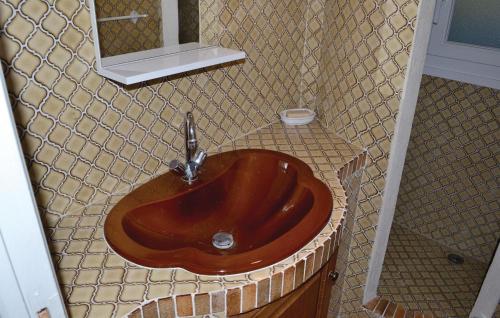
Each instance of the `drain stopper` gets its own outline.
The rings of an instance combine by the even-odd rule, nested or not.
[[[463,264],[464,262],[464,258],[460,255],[451,253],[447,255],[448,260],[452,263],[455,264]]]
[[[234,244],[234,240],[232,234],[225,232],[219,232],[215,234],[214,234],[212,238],[212,242],[213,246],[219,249],[227,249],[231,248]]]

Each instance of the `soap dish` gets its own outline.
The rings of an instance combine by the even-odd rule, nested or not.
[[[316,115],[315,111],[305,108],[297,108],[285,110],[280,113],[281,119],[285,124],[290,125],[304,125],[309,123],[313,121]]]

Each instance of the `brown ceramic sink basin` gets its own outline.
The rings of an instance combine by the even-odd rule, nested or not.
[[[196,182],[189,186],[181,177],[171,172],[165,174],[136,189],[116,204],[107,217],[104,230],[107,241],[116,252],[133,263],[155,268],[180,267],[199,274],[228,274],[239,273],[261,268],[279,261],[299,250],[317,235],[329,220],[332,207],[332,198],[328,187],[313,176],[311,169],[303,162],[298,159],[279,152],[263,150],[239,150],[214,155],[207,159]]]

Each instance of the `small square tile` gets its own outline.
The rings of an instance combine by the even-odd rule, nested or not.
[[[175,300],[176,306],[177,315],[181,317],[188,316],[192,316],[194,312],[193,303],[191,295],[183,295],[181,296],[176,296]]]

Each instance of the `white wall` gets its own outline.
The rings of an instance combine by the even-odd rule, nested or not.
[[[500,300],[500,246],[498,246],[494,258],[489,268],[477,298],[474,306],[470,314],[470,318],[488,318],[492,317]]]
[[[44,308],[48,308],[52,318],[65,317],[66,313],[41,223],[39,212],[36,205],[14,122],[11,106],[9,102],[3,73],[0,73],[0,138],[1,142],[0,161],[0,273],[0,317],[9,318],[36,317],[38,311]]]

